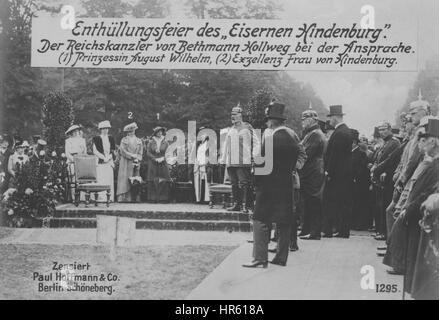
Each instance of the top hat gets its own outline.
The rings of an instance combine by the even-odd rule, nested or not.
[[[355,129],[350,129],[352,138],[353,140],[358,142],[359,140],[359,131]]]
[[[425,133],[421,133],[419,136],[420,138],[427,137],[432,137],[439,138],[439,119],[429,119],[429,120],[426,131]]]
[[[81,128],[81,127],[77,125],[73,125],[69,127],[65,133],[66,135],[70,133],[71,133],[76,130],[80,130]]]
[[[265,118],[268,119],[276,119],[285,120],[287,119],[285,113],[285,105],[280,103],[279,103],[274,102],[267,106],[267,108],[265,110]]]
[[[331,106],[330,107],[330,111],[327,117],[336,116],[341,116],[346,115],[343,112],[342,107],[343,109],[342,105],[333,105]]]
[[[303,112],[302,113],[302,120],[304,120],[308,118],[318,119],[318,115],[316,111],[315,110],[311,110],[309,109]]]
[[[101,129],[111,128],[111,125],[109,121],[107,120],[99,122],[98,127],[99,131]]]
[[[159,126],[153,129],[153,136],[154,136],[160,131],[162,131],[162,134],[165,134],[166,130],[166,128],[161,126]]]
[[[137,124],[134,122],[132,123],[131,123],[125,126],[123,130],[125,132],[137,130],[138,128]]]

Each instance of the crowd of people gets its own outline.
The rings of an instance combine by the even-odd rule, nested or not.
[[[270,263],[286,266],[289,252],[299,250],[297,238],[316,241],[334,237],[349,239],[352,230],[373,232],[378,245],[377,253],[390,268],[389,273],[405,276],[405,290],[416,297],[439,297],[437,240],[431,239],[438,225],[432,213],[439,206],[436,195],[439,191],[439,118],[432,116],[428,102],[420,99],[411,104],[408,113],[401,114],[399,128],[395,128],[387,121],[375,127],[373,138],[369,139],[345,124],[342,105],[331,106],[327,121],[320,119],[316,111],[311,108],[302,113],[302,132],[298,134],[286,125],[285,105],[275,102],[267,106],[265,113],[267,126],[261,138],[257,136],[253,127],[243,120],[243,110],[238,106],[231,110],[231,127],[227,129],[224,145],[220,147],[219,163],[225,166],[231,186],[233,204],[226,210],[252,212],[254,240],[253,261],[243,266],[252,268],[268,266],[268,252],[277,253]],[[96,159],[97,182],[111,186],[111,201],[124,202],[136,202],[132,190],[136,180],[140,182],[141,161],[146,157],[147,201],[169,201],[171,180],[166,151],[171,144],[166,139],[166,127],[156,127],[147,141],[136,137],[137,123],[130,123],[123,128],[125,135],[118,145],[109,132],[112,126],[108,120],[98,123],[99,135],[92,137],[92,153]],[[20,138],[4,135],[0,142],[2,192],[13,186],[16,170],[27,161],[39,161],[46,157],[47,143],[38,135],[32,137],[32,145]],[[209,158],[208,136],[202,136],[194,147],[193,184],[196,202],[207,203],[210,199],[209,189],[212,182]],[[65,133],[65,156],[70,182],[75,180],[75,156],[89,154],[81,125],[72,125]],[[255,158],[259,155],[265,156],[267,140],[272,139],[272,171],[265,175],[255,175],[254,170],[264,164],[255,164]],[[238,137],[238,148],[232,144],[233,136]],[[270,249],[270,241],[276,242],[276,248]],[[103,202],[106,196],[105,192],[98,196]],[[238,153],[237,161],[232,160],[237,149]]]
[[[264,133],[262,144],[263,151],[267,137],[273,138],[273,170],[269,175],[255,176],[255,207],[253,215],[253,260],[243,267],[254,268],[268,266],[268,251],[276,253],[270,263],[282,266],[286,265],[289,251],[298,251],[297,238],[298,221],[301,227],[300,238],[304,240],[318,240],[335,237],[349,239],[352,230],[375,231],[375,239],[386,243],[377,247],[377,255],[384,257],[383,263],[390,267],[388,274],[404,275],[404,291],[410,293],[415,298],[439,298],[439,280],[438,227],[437,218],[431,210],[438,213],[439,173],[439,118],[432,116],[428,102],[420,99],[411,104],[408,113],[401,114],[401,128],[395,129],[386,121],[375,128],[374,138],[369,140],[345,124],[342,105],[330,106],[329,122],[321,121],[315,111],[309,109],[302,114],[303,133],[301,139],[289,128],[285,126],[286,117],[283,104],[273,103],[267,107],[266,116],[267,129]],[[234,210],[240,207],[241,196],[235,191],[238,204],[229,209]],[[276,248],[269,249],[270,240],[277,242]],[[248,180],[247,175],[241,174],[238,180]],[[247,188],[245,182],[234,189]],[[274,238],[271,238],[273,224],[275,228]]]

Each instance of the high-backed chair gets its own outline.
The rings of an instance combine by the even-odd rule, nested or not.
[[[80,201],[80,193],[85,191],[85,204],[87,208],[90,202],[90,196],[93,192],[95,196],[95,207],[98,203],[98,192],[106,191],[107,200],[106,203],[107,207],[109,207],[111,191],[111,186],[109,185],[98,184],[97,179],[97,164],[96,157],[91,155],[80,155],[74,157],[75,175],[75,206],[78,206]]]
[[[221,203],[223,208],[226,208],[229,203],[230,206],[233,202],[233,197],[231,185],[229,179],[227,172],[227,169],[225,169],[223,183],[215,183],[217,184],[212,183],[209,188],[210,194],[210,200],[209,207],[213,209],[215,201],[215,196],[217,195],[221,196]]]

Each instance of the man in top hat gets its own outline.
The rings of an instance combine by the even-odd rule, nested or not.
[[[231,114],[231,118],[232,126],[227,135],[225,143],[224,152],[221,158],[220,163],[226,164],[228,174],[232,185],[232,193],[234,201],[234,205],[227,210],[231,211],[241,211],[243,208],[246,213],[253,205],[253,200],[251,188],[251,169],[254,157],[259,154],[260,146],[259,140],[252,127],[249,123],[243,121],[242,116],[242,108],[238,106],[232,109]]]
[[[335,129],[328,142],[327,149],[324,158],[326,181],[323,198],[325,216],[324,231],[324,237],[332,237],[334,223],[336,226],[337,232],[335,236],[348,239],[350,235],[349,216],[351,208],[352,190],[352,137],[350,129],[343,121],[344,114],[341,105],[332,105],[328,116],[330,119],[330,123]]]
[[[285,113],[285,105],[278,103],[272,103],[267,107],[266,112],[267,126],[270,134],[264,135],[263,150],[265,157],[272,155],[273,165],[271,173],[267,175],[259,175],[255,177],[256,197],[256,202],[253,217],[253,233],[254,237],[253,252],[253,261],[242,266],[250,268],[267,267],[268,263],[268,248],[272,223],[276,223],[278,234],[277,252],[271,263],[282,266],[286,265],[288,256],[291,237],[291,231],[294,217],[293,206],[293,172],[295,168],[299,152],[298,139],[292,134],[292,130],[284,126],[286,118]],[[266,139],[272,139],[273,146],[272,153],[264,148]]]
[[[313,110],[307,110],[302,113],[303,138],[301,142],[305,150],[307,156],[306,161],[303,167],[299,172],[300,178],[300,187],[304,205],[304,221],[301,233],[301,239],[310,240],[320,240],[321,234],[322,196],[323,187],[325,178],[323,157],[326,144],[326,138],[320,127],[317,112]]]
[[[391,202],[393,194],[393,174],[396,168],[396,162],[391,166],[387,167],[380,165],[390,158],[392,153],[399,148],[400,144],[399,140],[393,136],[391,124],[387,122],[384,122],[378,126],[379,133],[384,143],[376,155],[375,161],[371,169],[372,179],[376,186],[375,190],[376,202],[378,209],[376,219],[375,217],[377,235],[374,239],[381,240],[385,240],[387,237],[386,210]]]
[[[412,281],[414,276],[416,259],[418,252],[420,237],[420,229],[419,222],[422,218],[421,205],[430,195],[436,192],[439,179],[439,120],[435,119],[430,119],[425,133],[420,135],[420,140],[426,155],[431,158],[431,162],[419,176],[414,184],[406,203],[405,208],[401,213],[398,218],[403,220],[407,225],[408,229],[408,242],[406,259],[407,263],[405,287],[406,292],[412,293]]]

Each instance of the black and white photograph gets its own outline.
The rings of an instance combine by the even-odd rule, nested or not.
[[[269,316],[263,300],[439,300],[439,44],[439,1],[431,0],[0,0],[0,300],[180,300],[169,312],[175,316],[211,317],[237,315]]]

